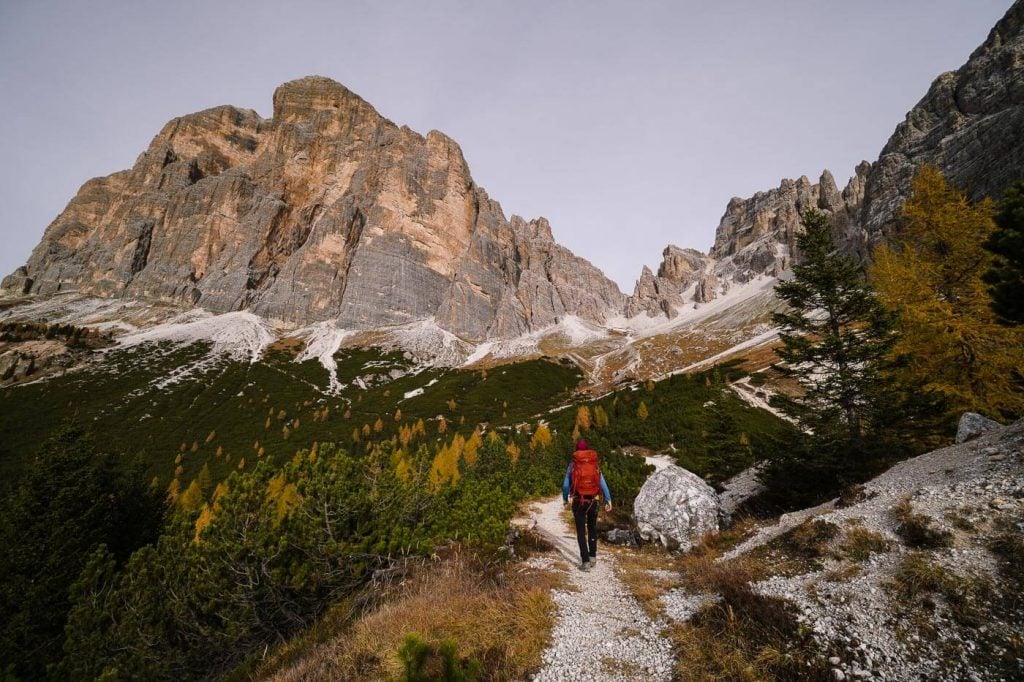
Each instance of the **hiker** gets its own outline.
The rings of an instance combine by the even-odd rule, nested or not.
[[[563,504],[567,506],[570,495],[572,499],[572,508],[581,557],[581,570],[588,570],[596,564],[597,534],[598,494],[602,496],[605,502],[605,511],[610,512],[612,508],[611,496],[603,475],[600,471],[597,453],[589,448],[587,442],[581,439],[576,444],[572,460],[568,465],[562,486]]]

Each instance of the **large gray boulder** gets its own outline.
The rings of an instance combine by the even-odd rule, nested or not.
[[[674,465],[670,465],[648,477],[634,501],[634,514],[640,536],[646,540],[659,542],[667,547],[689,550],[703,534],[718,532],[724,516],[718,494],[696,474]]]
[[[995,421],[973,412],[966,412],[962,416],[959,422],[955,442],[958,444],[974,439],[994,429],[1001,428],[1002,425]]]

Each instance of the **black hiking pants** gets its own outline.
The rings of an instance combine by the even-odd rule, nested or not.
[[[586,562],[592,557],[596,557],[597,545],[597,521],[599,501],[596,497],[584,498],[577,496],[573,498],[572,507],[580,553],[582,562]]]

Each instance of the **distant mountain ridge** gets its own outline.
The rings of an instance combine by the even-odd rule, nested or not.
[[[812,184],[806,176],[728,203],[709,253],[667,245],[657,272],[645,266],[631,296],[625,296],[600,270],[555,242],[546,219],[509,218],[472,179],[458,144],[435,130],[424,137],[383,118],[370,104],[329,78],[309,77],[286,83],[275,91],[272,119],[226,105],[172,120],[157,136],[131,169],[87,182],[47,230],[27,264],[3,280],[3,289],[14,294],[48,294],[72,290],[89,296],[159,301],[221,313],[245,309],[288,329],[326,322],[343,331],[390,334],[399,346],[442,345],[449,362],[537,353],[544,333],[563,335],[555,353],[596,342],[595,371],[622,378],[650,364],[632,342],[661,334],[663,346],[684,343],[710,356],[764,334],[772,309],[771,282],[792,267],[801,214],[810,207],[831,214],[838,242],[850,253],[865,259],[873,245],[894,231],[916,169],[933,164],[972,197],[997,196],[1024,172],[1024,0],[1017,0],[961,69],[938,76],[925,96],[900,123],[874,163],[862,162],[841,191],[828,169]],[[665,355],[651,371],[663,375],[674,361]],[[712,318],[692,310],[716,301]],[[709,328],[706,319],[719,319],[720,329]]]
[[[999,196],[1014,181],[1024,176],[1024,2],[1017,0],[960,69],[937,76],[926,94],[897,127],[874,163],[861,162],[841,193],[830,171],[824,170],[817,185],[805,178],[782,180],[779,186],[746,199],[732,198],[716,230],[715,242],[708,254],[668,245],[657,277],[645,267],[630,303],[634,312],[671,316],[682,305],[706,302],[757,276],[776,277],[791,266],[801,213],[810,207],[831,214],[837,239],[851,255],[866,259],[873,245],[897,229],[899,214],[917,169],[926,164],[934,166],[973,200]]]

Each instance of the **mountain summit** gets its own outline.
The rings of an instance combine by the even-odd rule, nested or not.
[[[439,326],[468,341],[512,337],[549,326],[568,314],[599,323],[624,306],[624,296],[602,272],[555,242],[546,219],[505,218],[500,206],[473,182],[458,144],[437,130],[424,137],[381,116],[370,104],[337,82],[321,77],[307,77],[280,85],[273,97],[273,118],[263,120],[256,112],[223,105],[169,121],[131,169],[88,181],[46,231],[27,263],[3,281],[4,289],[41,294],[72,290],[95,296],[159,300],[221,312],[245,309],[291,326],[332,319],[345,328],[366,330],[433,317]]]

